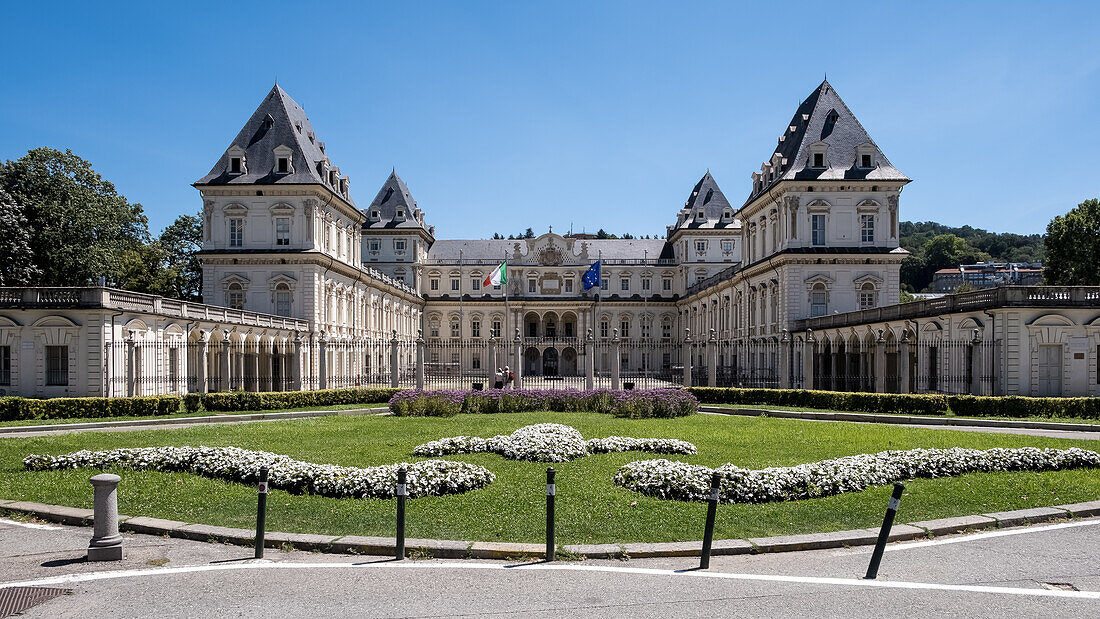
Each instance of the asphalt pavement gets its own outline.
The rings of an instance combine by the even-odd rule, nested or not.
[[[623,561],[523,562],[390,559],[267,549],[264,561],[253,560],[250,548],[125,533],[126,558],[116,563],[88,563],[83,560],[91,528],[0,520],[0,589],[16,586],[59,587],[73,591],[25,610],[25,617],[292,617],[331,616],[402,617],[714,617],[718,616],[909,617],[1092,617],[1100,612],[1100,519],[1094,518],[893,544],[888,547],[877,581],[863,580],[871,548],[838,549],[777,554],[712,557],[711,570],[699,571],[697,558],[637,559]]]

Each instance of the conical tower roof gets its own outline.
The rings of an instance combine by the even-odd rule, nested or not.
[[[679,212],[676,225],[671,229],[730,228],[740,226],[739,222],[730,217],[724,216],[732,213],[732,207],[714,178],[708,170],[693,188],[683,207]]]
[[[421,228],[432,233],[431,228],[424,222],[424,215],[417,205],[404,181],[393,170],[366,211],[367,220],[363,225],[363,229]]]

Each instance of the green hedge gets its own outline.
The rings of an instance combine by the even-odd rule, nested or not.
[[[803,390],[723,388],[693,387],[688,389],[703,404],[771,405],[843,411],[921,415],[938,415],[951,414],[971,417],[990,416],[1024,418],[1032,417],[1100,419],[1100,398],[1047,398],[1016,396],[983,396],[923,394],[884,394]]]
[[[693,387],[688,389],[703,404],[759,404],[874,413],[892,413],[922,415],[941,415],[948,413],[948,400],[946,396],[931,394],[886,394],[785,389],[756,389]]]
[[[39,419],[89,418],[166,415],[181,412],[182,397],[172,395],[163,396],[119,397],[113,398],[97,397],[39,399],[16,397],[0,397],[0,421],[28,420]]]
[[[187,397],[186,402],[188,411],[235,411],[266,410],[351,404],[379,403],[386,402],[402,389],[388,388],[351,388],[311,391],[271,392],[256,393],[240,391],[211,393],[196,397]]]
[[[962,416],[997,416],[1023,418],[1032,417],[1057,418],[1065,417],[1074,418],[1100,419],[1100,398],[1078,397],[1044,397],[1002,396],[998,397],[980,396],[948,396],[948,404],[954,414]]]

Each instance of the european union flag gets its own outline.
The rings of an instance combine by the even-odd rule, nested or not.
[[[591,265],[582,278],[583,287],[585,291],[600,285],[601,273],[600,261],[598,260]]]

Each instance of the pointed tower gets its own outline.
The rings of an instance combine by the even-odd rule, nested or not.
[[[411,295],[413,290],[362,269],[361,228],[365,218],[352,201],[349,179],[330,158],[303,109],[278,84],[271,89],[207,174],[193,184],[203,196],[203,295],[208,303],[308,319],[315,331],[350,336],[365,328],[361,321],[349,321],[340,317],[356,316],[366,288],[373,285]]]
[[[420,265],[434,241],[434,226],[427,225],[424,213],[418,206],[407,186],[394,169],[389,176],[370,205],[364,212],[366,219],[362,225],[363,245],[362,261],[394,278],[416,287],[420,279]]]
[[[898,301],[900,263],[908,253],[898,247],[899,192],[911,180],[894,166],[829,83],[824,80],[800,105],[781,134],[771,155],[752,176],[752,190],[737,214],[743,225],[742,276],[746,281],[745,303],[762,309],[754,317],[757,333],[776,333],[794,320],[836,312],[846,312],[894,303]]]
[[[668,227],[668,244],[667,253],[684,264],[683,285],[690,286],[740,261],[740,235],[741,223],[734,215],[734,210],[711,174],[708,170],[696,184],[677,215],[676,223]]]

